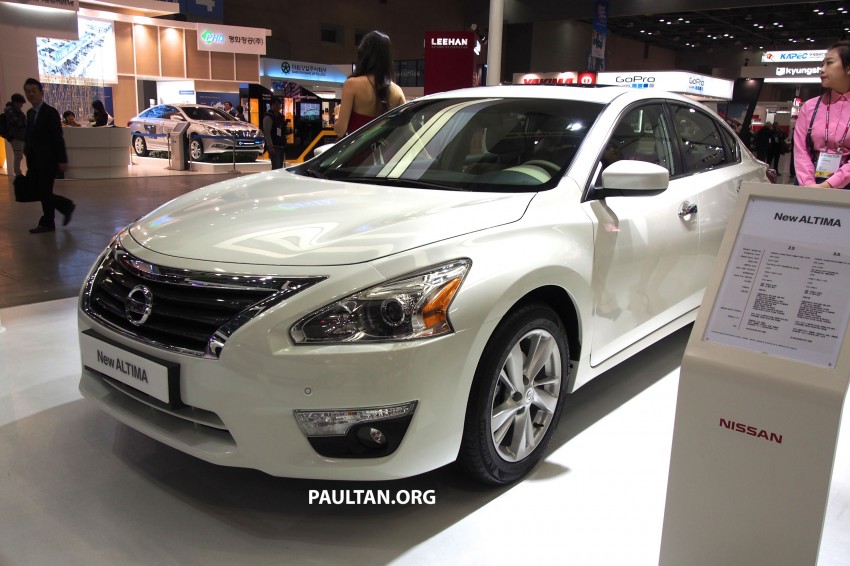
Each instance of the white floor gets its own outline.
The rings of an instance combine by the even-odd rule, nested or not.
[[[378,484],[331,483],[273,478],[254,471],[215,467],[165,447],[112,420],[81,398],[77,390],[79,359],[74,298],[0,310],[0,430],[0,565],[97,565],[388,564],[421,565],[485,564],[656,565],[658,560],[678,373],[689,330],[685,329],[586,386],[570,398],[549,455],[532,476],[512,487],[494,490],[475,486],[446,468],[408,480]],[[850,565],[850,428],[846,419],[836,460],[819,565]],[[435,490],[434,505],[309,505],[309,489],[349,489]]]

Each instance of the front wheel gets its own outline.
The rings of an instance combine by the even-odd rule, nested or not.
[[[204,158],[204,150],[203,143],[201,139],[196,137],[192,137],[189,142],[189,156],[191,161],[202,161]]]
[[[144,157],[148,155],[148,152],[144,138],[140,136],[134,136],[132,142],[135,154],[140,157]]]
[[[557,423],[563,404],[569,369],[569,356],[565,328],[557,314],[550,307],[534,302],[519,308],[509,314],[496,330],[487,345],[478,366],[470,395],[458,464],[469,475],[481,482],[498,485],[510,483],[526,475],[541,459]]]

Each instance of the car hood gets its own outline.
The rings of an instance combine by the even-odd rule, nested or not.
[[[353,264],[372,260],[463,234],[519,220],[535,193],[501,194],[381,186],[306,178],[282,170],[227,181],[194,191],[164,205],[134,223],[129,230],[133,239],[149,250],[171,256],[217,262],[306,266]]]
[[[226,130],[255,130],[257,127],[248,122],[236,121],[226,121],[198,121],[194,123]]]

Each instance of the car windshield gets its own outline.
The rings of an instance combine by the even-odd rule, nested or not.
[[[414,101],[389,113],[340,141],[320,156],[290,170],[294,173],[329,179],[443,189],[490,192],[536,191],[554,186],[571,162],[588,130],[603,108],[601,104],[579,101],[520,98],[476,98],[472,99],[437,99]]]
[[[189,119],[195,121],[234,121],[236,118],[216,108],[206,107],[189,106],[187,107],[182,107],[182,109]]]

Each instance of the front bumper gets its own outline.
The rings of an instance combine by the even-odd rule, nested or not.
[[[216,361],[166,351],[135,342],[95,323],[81,311],[79,315],[80,333],[90,330],[121,347],[179,365],[179,399],[185,406],[169,408],[130,387],[110,379],[90,367],[83,367],[80,388],[82,395],[125,424],[172,447],[212,463],[258,469],[276,476],[346,480],[380,480],[407,477],[428,471],[454,461],[459,447],[468,395],[477,360],[472,334],[461,332],[434,339],[397,344],[294,346],[272,349],[269,343],[280,339],[280,329],[265,328],[257,321],[236,334]],[[336,457],[320,455],[296,419],[295,411],[377,407],[408,403],[415,400],[415,411],[396,448],[389,455],[376,457]]]

